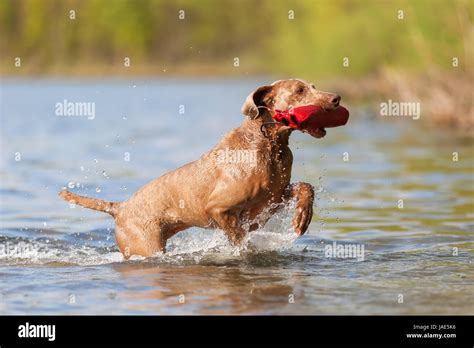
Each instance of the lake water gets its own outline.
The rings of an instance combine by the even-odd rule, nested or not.
[[[315,185],[318,197],[312,223],[306,236],[297,238],[291,228],[291,209],[281,212],[261,231],[253,233],[241,249],[229,246],[222,232],[193,228],[170,239],[167,254],[145,259],[137,258],[124,262],[115,244],[113,220],[106,214],[70,206],[56,195],[63,186],[75,187],[73,191],[110,200],[124,200],[144,184],[162,174],[198,157],[217,143],[222,135],[242,122],[240,107],[247,94],[257,86],[268,81],[198,80],[3,80],[1,84],[0,291],[0,314],[474,314],[474,181],[474,142],[449,131],[426,127],[422,120],[382,118],[371,113],[369,108],[350,106],[351,118],[346,127],[328,130],[326,137],[320,140],[300,133],[292,135],[291,144],[294,155],[293,181],[305,181]],[[95,103],[95,117],[55,115],[55,105],[64,101]],[[332,244],[364,248],[363,260],[326,254]],[[458,161],[453,161],[453,152],[458,152]]]

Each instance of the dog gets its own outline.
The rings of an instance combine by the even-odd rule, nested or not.
[[[263,227],[272,215],[285,204],[292,200],[296,201],[296,209],[292,222],[296,235],[303,235],[307,230],[313,215],[314,190],[311,184],[303,182],[290,183],[293,158],[289,145],[289,137],[295,129],[285,124],[275,123],[272,110],[288,110],[306,105],[314,105],[327,111],[339,108],[341,97],[337,94],[320,91],[312,84],[300,79],[286,79],[259,87],[247,96],[241,110],[245,117],[241,126],[228,132],[215,147],[197,160],[165,174],[145,185],[125,202],[111,202],[83,196],[67,191],[62,191],[58,194],[66,201],[107,213],[114,217],[116,226],[115,235],[118,246],[126,260],[133,254],[148,257],[160,252],[165,252],[167,240],[177,233],[193,226],[209,229],[222,229],[233,246],[241,244],[247,233]],[[326,130],[322,127],[311,131],[311,135],[317,138],[325,137]],[[228,156],[237,152],[250,156]]]

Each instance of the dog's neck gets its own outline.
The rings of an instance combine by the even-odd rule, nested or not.
[[[244,131],[257,141],[269,143],[274,146],[288,146],[289,138],[291,134],[293,129],[289,127],[275,124],[272,124],[274,121],[268,111],[261,111],[259,116],[254,119],[246,118],[243,123],[241,127]]]

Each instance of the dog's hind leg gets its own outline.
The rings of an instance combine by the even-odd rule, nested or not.
[[[132,222],[134,221],[116,221],[115,237],[120,250],[126,259],[133,255],[138,255],[148,257],[152,256],[160,252],[165,253],[166,241],[165,234],[162,227],[158,224],[145,225],[143,229]]]

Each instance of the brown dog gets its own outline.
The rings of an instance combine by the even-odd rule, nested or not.
[[[242,108],[245,119],[241,126],[231,131],[210,151],[197,160],[155,179],[136,192],[129,200],[119,203],[85,197],[66,191],[58,193],[66,200],[91,209],[107,212],[115,218],[116,226],[115,234],[119,248],[126,258],[132,255],[150,256],[158,252],[165,252],[166,241],[178,232],[193,226],[223,230],[233,245],[239,245],[247,233],[262,227],[276,210],[289,200],[296,199],[296,210],[292,225],[299,236],[305,233],[312,219],[314,194],[313,187],[307,183],[290,184],[293,157],[287,143],[293,128],[272,124],[272,114],[265,107],[282,110],[309,104],[317,105],[327,110],[333,110],[339,106],[340,96],[319,91],[313,85],[299,79],[279,80],[271,85],[259,87],[248,96]],[[326,133],[324,128],[310,134],[322,138]],[[264,133],[261,128],[262,124],[267,129]]]

